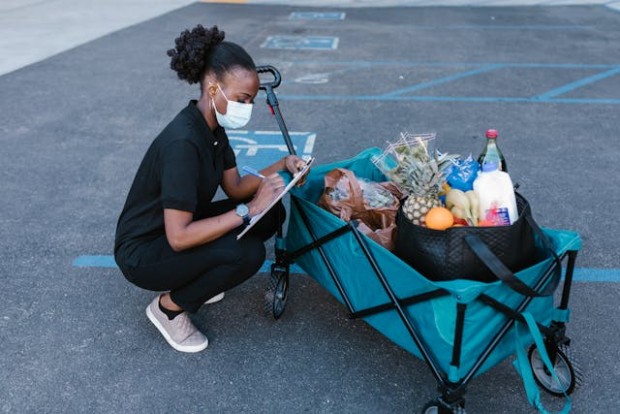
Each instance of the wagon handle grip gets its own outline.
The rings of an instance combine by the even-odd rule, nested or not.
[[[269,86],[271,89],[276,88],[280,85],[281,81],[281,75],[279,71],[273,66],[269,65],[263,65],[255,67],[258,74],[267,73],[271,73],[274,79],[270,82],[261,82],[259,88],[262,90],[267,90]]]

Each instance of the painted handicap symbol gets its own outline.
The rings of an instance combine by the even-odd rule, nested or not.
[[[284,144],[280,145],[276,144],[260,144],[256,141],[251,139],[239,137],[230,137],[229,139],[234,149],[235,154],[237,157],[241,156],[252,157],[257,155],[260,150],[274,150],[285,153],[288,153],[287,146]]]
[[[237,159],[238,166],[246,165],[258,169],[263,168],[276,162],[280,159],[288,154],[288,149],[280,131],[245,131],[228,131],[229,140]],[[289,132],[290,137],[296,152],[300,156],[311,156],[316,138],[316,133],[308,132]]]
[[[330,50],[337,49],[339,39],[338,37],[324,36],[269,36],[265,42],[260,46],[264,48],[277,49],[309,49]]]

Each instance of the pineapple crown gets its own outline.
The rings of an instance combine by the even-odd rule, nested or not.
[[[398,161],[397,167],[389,171],[385,172],[387,177],[399,186],[404,193],[423,197],[436,198],[441,190],[443,185],[446,181],[448,168],[452,166],[453,162],[459,156],[456,154],[440,153],[439,151],[434,151],[431,156],[428,151],[427,147],[423,145],[418,145],[413,147],[401,147],[396,150]]]

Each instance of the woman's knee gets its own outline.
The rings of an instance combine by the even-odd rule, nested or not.
[[[266,251],[264,243],[259,237],[244,237],[239,240],[239,266],[252,274],[256,273],[260,268],[264,262],[266,257]]]

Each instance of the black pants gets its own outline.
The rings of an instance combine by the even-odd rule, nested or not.
[[[196,312],[205,301],[218,294],[239,285],[258,272],[266,256],[264,242],[273,236],[279,224],[283,223],[285,218],[285,210],[279,202],[246,234],[238,241],[236,235],[242,230],[242,226],[209,243],[193,248],[178,252],[172,250],[164,235],[140,247],[140,265],[131,267],[119,265],[123,273],[130,282],[144,289],[155,291],[170,291],[172,301],[188,312]],[[215,216],[234,209],[238,203],[230,199],[214,202],[208,215]]]

